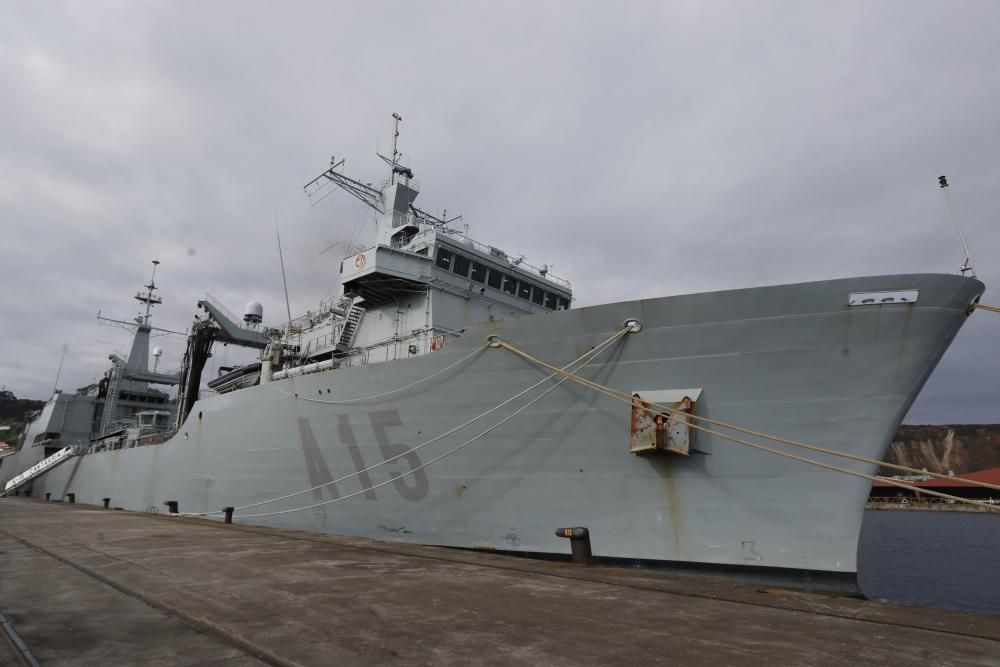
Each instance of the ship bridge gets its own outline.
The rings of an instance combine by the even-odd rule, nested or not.
[[[554,276],[547,265],[536,267],[526,262],[524,256],[512,256],[501,249],[471,240],[460,216],[449,218],[446,211],[439,217],[415,206],[420,189],[411,169],[400,164],[397,146],[399,116],[395,113],[392,157],[380,156],[390,167],[389,177],[377,187],[344,175],[341,170],[345,161],[332,159],[330,168],[304,186],[308,196],[322,199],[332,186],[346,191],[375,211],[377,227],[374,242],[343,258],[340,269],[344,294],[342,321],[320,321],[294,333],[307,359],[319,359],[328,354],[340,358],[381,346],[389,348],[382,359],[386,360],[409,355],[439,350],[449,336],[458,335],[468,325],[489,320],[569,309],[573,297],[570,283]]]

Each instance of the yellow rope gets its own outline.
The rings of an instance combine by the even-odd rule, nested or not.
[[[731,441],[795,460],[872,481],[882,481],[888,484],[916,492],[983,507],[992,511],[1000,511],[1000,509],[988,503],[977,501],[914,486],[893,479],[880,476],[873,476],[787,453],[690,423],[691,419],[701,420],[728,429],[790,445],[862,462],[920,473],[982,487],[1000,490],[998,486],[985,483],[922,471],[832,450],[747,429],[709,418],[680,411],[675,408],[646,401],[642,402],[668,413],[678,414],[684,418],[690,427]],[[499,345],[527,359],[580,384],[617,400],[633,405],[634,401],[632,396],[560,369],[536,358],[529,354],[500,340]]]
[[[698,420],[742,433],[809,450],[871,464],[880,465],[905,472],[934,477],[1000,491],[1000,486],[978,481],[963,479],[948,475],[931,472],[829,449],[806,443],[756,431],[703,416],[686,413],[675,408],[644,401],[652,406],[672,414],[678,414],[686,418]],[[615,398],[632,402],[632,396],[579,377],[580,382],[592,385],[592,388],[601,388],[615,393]],[[504,344],[510,350],[534,362],[549,368],[548,364],[512,346]]]
[[[972,309],[980,309],[996,313],[1000,313],[1000,307],[983,304],[977,303],[972,305]]]

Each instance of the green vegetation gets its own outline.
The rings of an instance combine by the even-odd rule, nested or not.
[[[16,445],[25,429],[30,415],[44,406],[46,401],[27,399],[19,399],[11,392],[7,390],[0,390],[0,426],[8,426],[9,429],[0,430],[0,440],[11,444]]]

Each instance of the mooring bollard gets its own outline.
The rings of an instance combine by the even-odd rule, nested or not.
[[[222,510],[225,514],[224,521],[225,524],[231,524],[234,510],[234,507],[223,507]]]
[[[108,510],[110,502],[110,498],[103,498],[103,507]]]
[[[173,514],[178,514],[178,501],[174,500],[169,500],[164,502],[168,509],[168,513]]]
[[[49,501],[51,497],[51,493],[45,493],[45,500],[48,501]]]
[[[560,537],[569,538],[571,542],[572,563],[582,565],[592,565],[592,553],[589,535],[589,530],[585,527],[575,527],[573,528],[562,528],[556,529],[555,534]]]
[[[68,493],[66,494],[67,502],[72,504],[75,503],[75,493]]]

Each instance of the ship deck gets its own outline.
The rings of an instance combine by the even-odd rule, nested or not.
[[[521,559],[502,555],[417,546],[111,510],[15,497],[0,499],[0,620],[9,648],[0,640],[0,659],[23,649],[42,665],[154,665],[501,664],[520,663],[554,665],[647,664],[792,663],[806,665],[855,664],[860,657],[873,664],[994,664],[1000,641],[1000,618],[702,580],[645,571]]]

